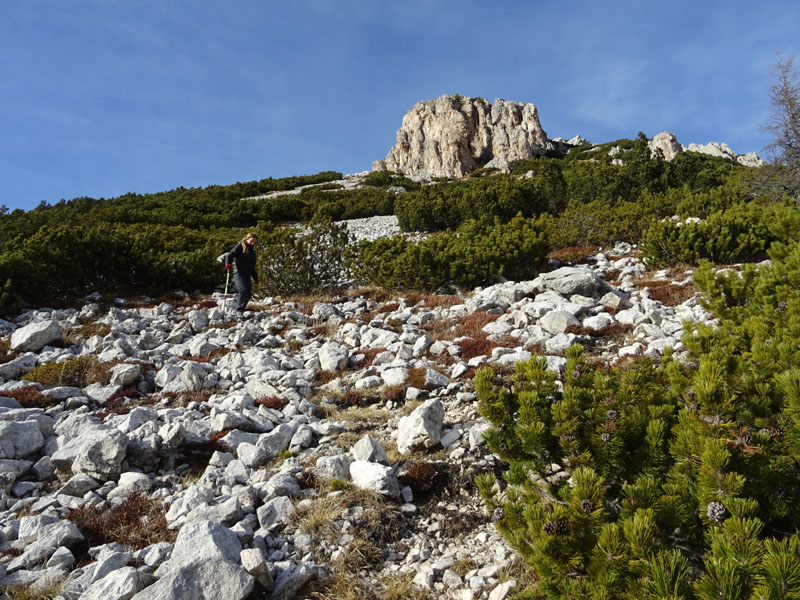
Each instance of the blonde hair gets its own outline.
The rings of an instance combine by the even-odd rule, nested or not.
[[[240,242],[242,247],[243,253],[249,253],[251,247],[247,245],[246,242],[247,239],[252,237],[258,240],[258,235],[253,232],[248,232],[245,236]]]

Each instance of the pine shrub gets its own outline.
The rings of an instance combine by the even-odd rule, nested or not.
[[[431,291],[452,286],[471,288],[483,284],[493,283],[502,278],[517,280],[532,276],[543,264],[547,250],[545,217],[527,219],[519,215],[504,225],[497,217],[492,223],[487,219],[467,221],[454,232],[445,232],[417,242],[411,241],[400,235],[370,242],[362,241],[359,246],[359,255],[353,266],[356,276],[370,283],[391,289]]]
[[[642,358],[606,371],[587,362],[579,345],[568,349],[564,375],[556,376],[539,357],[517,365],[510,384],[496,378],[490,369],[481,369],[475,377],[480,413],[494,425],[486,436],[490,449],[509,465],[500,482],[490,473],[476,480],[490,512],[499,515],[497,526],[508,541],[535,570],[539,580],[530,598],[696,598],[700,599],[793,598],[800,596],[800,543],[795,532],[800,524],[800,313],[800,244],[772,246],[773,265],[717,273],[705,262],[695,276],[707,306],[718,318],[717,327],[695,325],[683,336],[689,359],[681,362],[668,355],[658,363]]]

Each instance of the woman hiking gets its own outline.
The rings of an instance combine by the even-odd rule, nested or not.
[[[238,290],[236,307],[236,311],[243,312],[252,295],[252,282],[258,283],[258,275],[256,269],[256,257],[255,246],[258,239],[255,233],[249,232],[228,254],[225,263],[225,269],[231,269],[231,264],[235,265],[234,272],[234,281]]]

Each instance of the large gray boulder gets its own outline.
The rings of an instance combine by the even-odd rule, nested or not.
[[[125,434],[115,429],[107,428],[105,432],[97,433],[82,443],[72,464],[72,473],[84,473],[100,481],[116,480],[122,471],[122,463],[126,456],[128,440]]]
[[[81,600],[128,600],[140,591],[144,589],[154,581],[154,576],[130,566],[127,566],[113,571],[104,577],[94,582],[81,596]]]
[[[204,560],[198,557],[187,564],[182,564],[168,570],[152,585],[133,596],[131,600],[243,600],[249,596],[255,586],[255,578],[237,564],[222,560]]]
[[[347,347],[341,344],[334,342],[328,342],[322,345],[318,353],[318,357],[321,369],[327,371],[339,371],[347,367],[349,354]]]
[[[545,288],[553,291],[567,298],[575,294],[590,297],[596,297],[600,291],[605,291],[609,289],[607,284],[588,268],[574,267],[562,267],[551,272],[541,274],[535,281],[539,283]]]
[[[13,421],[0,421],[0,459],[22,459],[40,450],[44,443],[44,439],[42,435],[39,423],[36,420],[19,422]]]
[[[406,455],[417,448],[430,448],[436,446],[441,439],[444,416],[444,408],[438,397],[426,401],[418,407],[409,415],[400,419],[398,426],[397,443],[398,451]]]
[[[58,321],[54,320],[47,320],[32,323],[14,331],[11,337],[10,346],[11,350],[18,352],[38,352],[46,345],[62,339],[62,333]]]
[[[350,463],[350,474],[354,485],[360,488],[365,489],[387,496],[394,498],[398,497],[400,493],[400,488],[397,480],[391,467],[372,462],[357,460]]]

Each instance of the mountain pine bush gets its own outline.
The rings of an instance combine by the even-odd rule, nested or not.
[[[358,256],[353,265],[355,275],[362,280],[391,289],[414,290],[432,290],[452,286],[471,287],[495,282],[502,278],[517,280],[532,276],[543,265],[548,247],[546,236],[547,217],[527,218],[518,215],[506,224],[495,218],[492,222],[485,218],[466,222],[454,232],[449,231],[415,242],[397,234],[394,238],[360,242]]]
[[[498,380],[490,369],[481,369],[475,377],[480,413],[494,425],[486,437],[490,449],[509,465],[501,480],[490,473],[476,480],[489,510],[497,516],[497,528],[539,575],[537,587],[525,593],[530,598],[649,598],[699,599],[800,598],[800,543],[796,534],[800,516],[800,245],[774,244],[771,251],[773,265],[717,273],[705,262],[695,276],[708,308],[718,317],[717,327],[695,325],[683,336],[689,358],[680,362],[669,355],[659,362],[641,359],[607,370],[589,363],[578,345],[569,349],[563,377],[549,371],[540,357],[518,365],[510,383]]]

